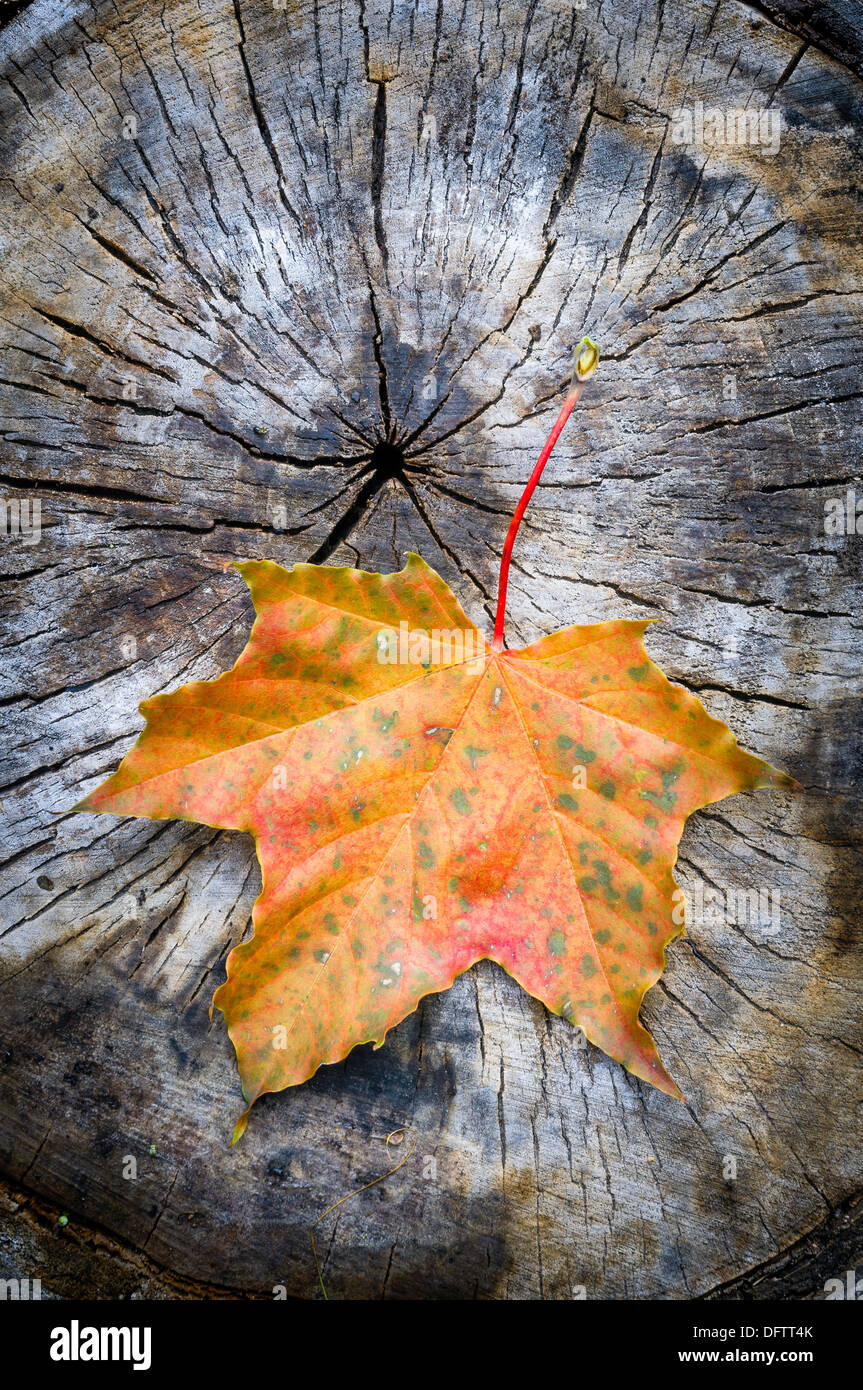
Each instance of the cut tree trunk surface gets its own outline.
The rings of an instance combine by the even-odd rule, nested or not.
[[[816,1297],[861,1256],[858,774],[861,537],[825,532],[825,504],[859,485],[861,314],[861,46],[857,7],[619,0],[444,4],[33,0],[0,33],[2,497],[41,508],[41,533],[2,536],[4,599],[0,1109],[0,1274],[42,1278],[43,1296],[319,1296],[307,1227],[338,1198],[387,1171],[386,1135],[410,1125],[417,1148],[400,1171],[341,1206],[316,1229],[329,1297]],[[572,346],[586,329],[604,346],[602,366],[547,469],[517,541],[506,636],[516,646],[577,621],[651,617],[650,654],[735,730],[743,746],[794,773],[806,790],[738,796],[693,817],[682,842],[677,879],[697,903],[700,888],[781,894],[779,929],[749,913],[706,910],[674,946],[642,1013],[688,1104],[640,1084],[486,962],[422,1004],[376,1051],[364,1046],[302,1087],[260,1101],[240,1145],[228,1145],[242,1101],[229,1037],[208,1006],[261,885],[251,838],[183,824],[74,815],[67,809],[115,768],[141,728],[140,699],[226,670],[244,646],[253,613],[233,559],[311,560],[392,571],[418,550],[488,633],[505,529],[567,384]],[[717,143],[710,108],[760,110],[759,143]]]

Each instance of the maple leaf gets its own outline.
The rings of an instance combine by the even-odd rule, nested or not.
[[[394,575],[301,564],[289,570],[267,561],[239,564],[258,614],[247,645],[231,672],[142,703],[147,727],[116,773],[74,808],[117,815],[183,819],[254,834],[264,884],[253,911],[254,935],[229,954],[226,980],[213,996],[234,1043],[247,1109],[236,1124],[235,1142],[257,1097],[300,1083],[366,1041],[380,1046],[389,1030],[480,959],[493,959],[533,995],[635,1075],[680,1098],[638,1013],[644,996],[662,973],[666,945],[683,929],[673,910],[673,868],[685,820],[697,808],[739,791],[770,785],[795,787],[793,779],[739,748],[730,730],[655,665],[643,647],[644,620],[568,627],[521,650],[503,650],[502,631],[509,554],[523,509],[581,387],[572,388],[514,518],[505,546],[494,645],[489,648],[444,581],[415,554]]]
[[[636,1075],[679,1097],[639,1016],[642,997],[663,971],[665,945],[682,929],[672,921],[673,866],[685,818],[700,806],[745,789],[794,781],[738,747],[727,726],[709,716],[697,698],[669,682],[643,649],[644,621],[617,621],[569,627],[522,650],[488,649],[443,580],[414,554],[400,572],[384,576],[352,569],[252,562],[240,565],[258,613],[248,645],[230,673],[142,703],[148,726],[117,772],[75,809],[154,818],[179,818],[254,834],[264,883],[254,910],[254,936],[230,953],[226,981],[214,994],[235,1046],[246,1101],[300,1083],[362,1042],[381,1044],[391,1028],[480,959],[493,959],[536,997]],[[437,666],[384,661],[381,634],[391,642],[404,622],[411,635],[459,632],[470,658],[441,640]]]

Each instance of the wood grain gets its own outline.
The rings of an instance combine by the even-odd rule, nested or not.
[[[529,0],[514,4],[304,2],[32,0],[0,32],[0,479],[4,500],[41,503],[41,536],[0,535],[4,606],[0,925],[0,1277],[37,1277],[54,1296],[317,1296],[307,1227],[332,1201],[386,1171],[385,1136],[409,1124],[418,1146],[404,1169],[342,1206],[317,1229],[330,1298],[813,1297],[860,1258],[859,781],[861,537],[824,534],[824,502],[861,486],[861,39],[854,6]],[[252,613],[233,558],[311,559],[393,570],[418,549],[489,632],[498,561],[509,518],[562,397],[572,346],[586,329],[604,346],[603,364],[544,476],[519,536],[510,583],[509,643],[528,642],[569,622],[651,616],[650,652],[755,752],[795,774],[805,793],[739,796],[694,817],[681,844],[680,884],[781,891],[781,930],[705,917],[676,945],[643,1013],[688,1106],[636,1082],[486,962],[422,1005],[376,1053],[365,1047],[295,1091],[262,1100],[240,1146],[227,1147],[241,1102],[230,1042],[208,1006],[261,885],[250,839],[195,826],[72,815],[66,809],[114,768],[141,728],[140,699],[225,670],[243,648]],[[677,143],[674,112],[697,103],[780,113],[781,147]]]

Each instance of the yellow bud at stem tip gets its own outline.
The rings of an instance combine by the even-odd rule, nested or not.
[[[574,381],[585,382],[592,376],[598,366],[600,358],[600,349],[589,337],[584,336],[575,350]]]

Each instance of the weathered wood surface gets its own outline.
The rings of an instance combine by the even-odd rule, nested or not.
[[[0,34],[2,76],[2,478],[4,498],[41,500],[42,538],[1,537],[4,596],[0,1114],[0,1274],[41,1277],[46,1294],[316,1295],[307,1227],[331,1202],[385,1170],[384,1136],[411,1124],[417,1151],[401,1172],[343,1206],[319,1228],[330,1297],[527,1297],[811,1296],[860,1257],[859,830],[860,537],[824,535],[824,501],[859,483],[861,305],[859,20],[853,7],[678,3],[356,4],[33,1]],[[794,772],[806,792],[738,797],[693,818],[681,846],[680,883],[781,890],[781,931],[705,919],[677,944],[643,1014],[690,1102],[684,1106],[633,1080],[486,963],[427,1001],[376,1052],[363,1048],[301,1088],[260,1102],[241,1145],[227,1147],[241,1099],[228,1036],[207,1011],[227,953],[245,932],[260,879],[249,838],[189,826],[71,815],[65,809],[112,770],[139,730],[141,698],[224,670],[243,647],[252,612],[232,558],[318,559],[392,570],[418,549],[487,627],[506,523],[558,405],[573,343],[588,326],[606,349],[602,368],[545,475],[519,539],[510,597],[509,641],[530,641],[570,621],[651,616],[650,652],[758,753]],[[687,148],[673,141],[671,112],[698,101],[781,112],[781,147]]]

